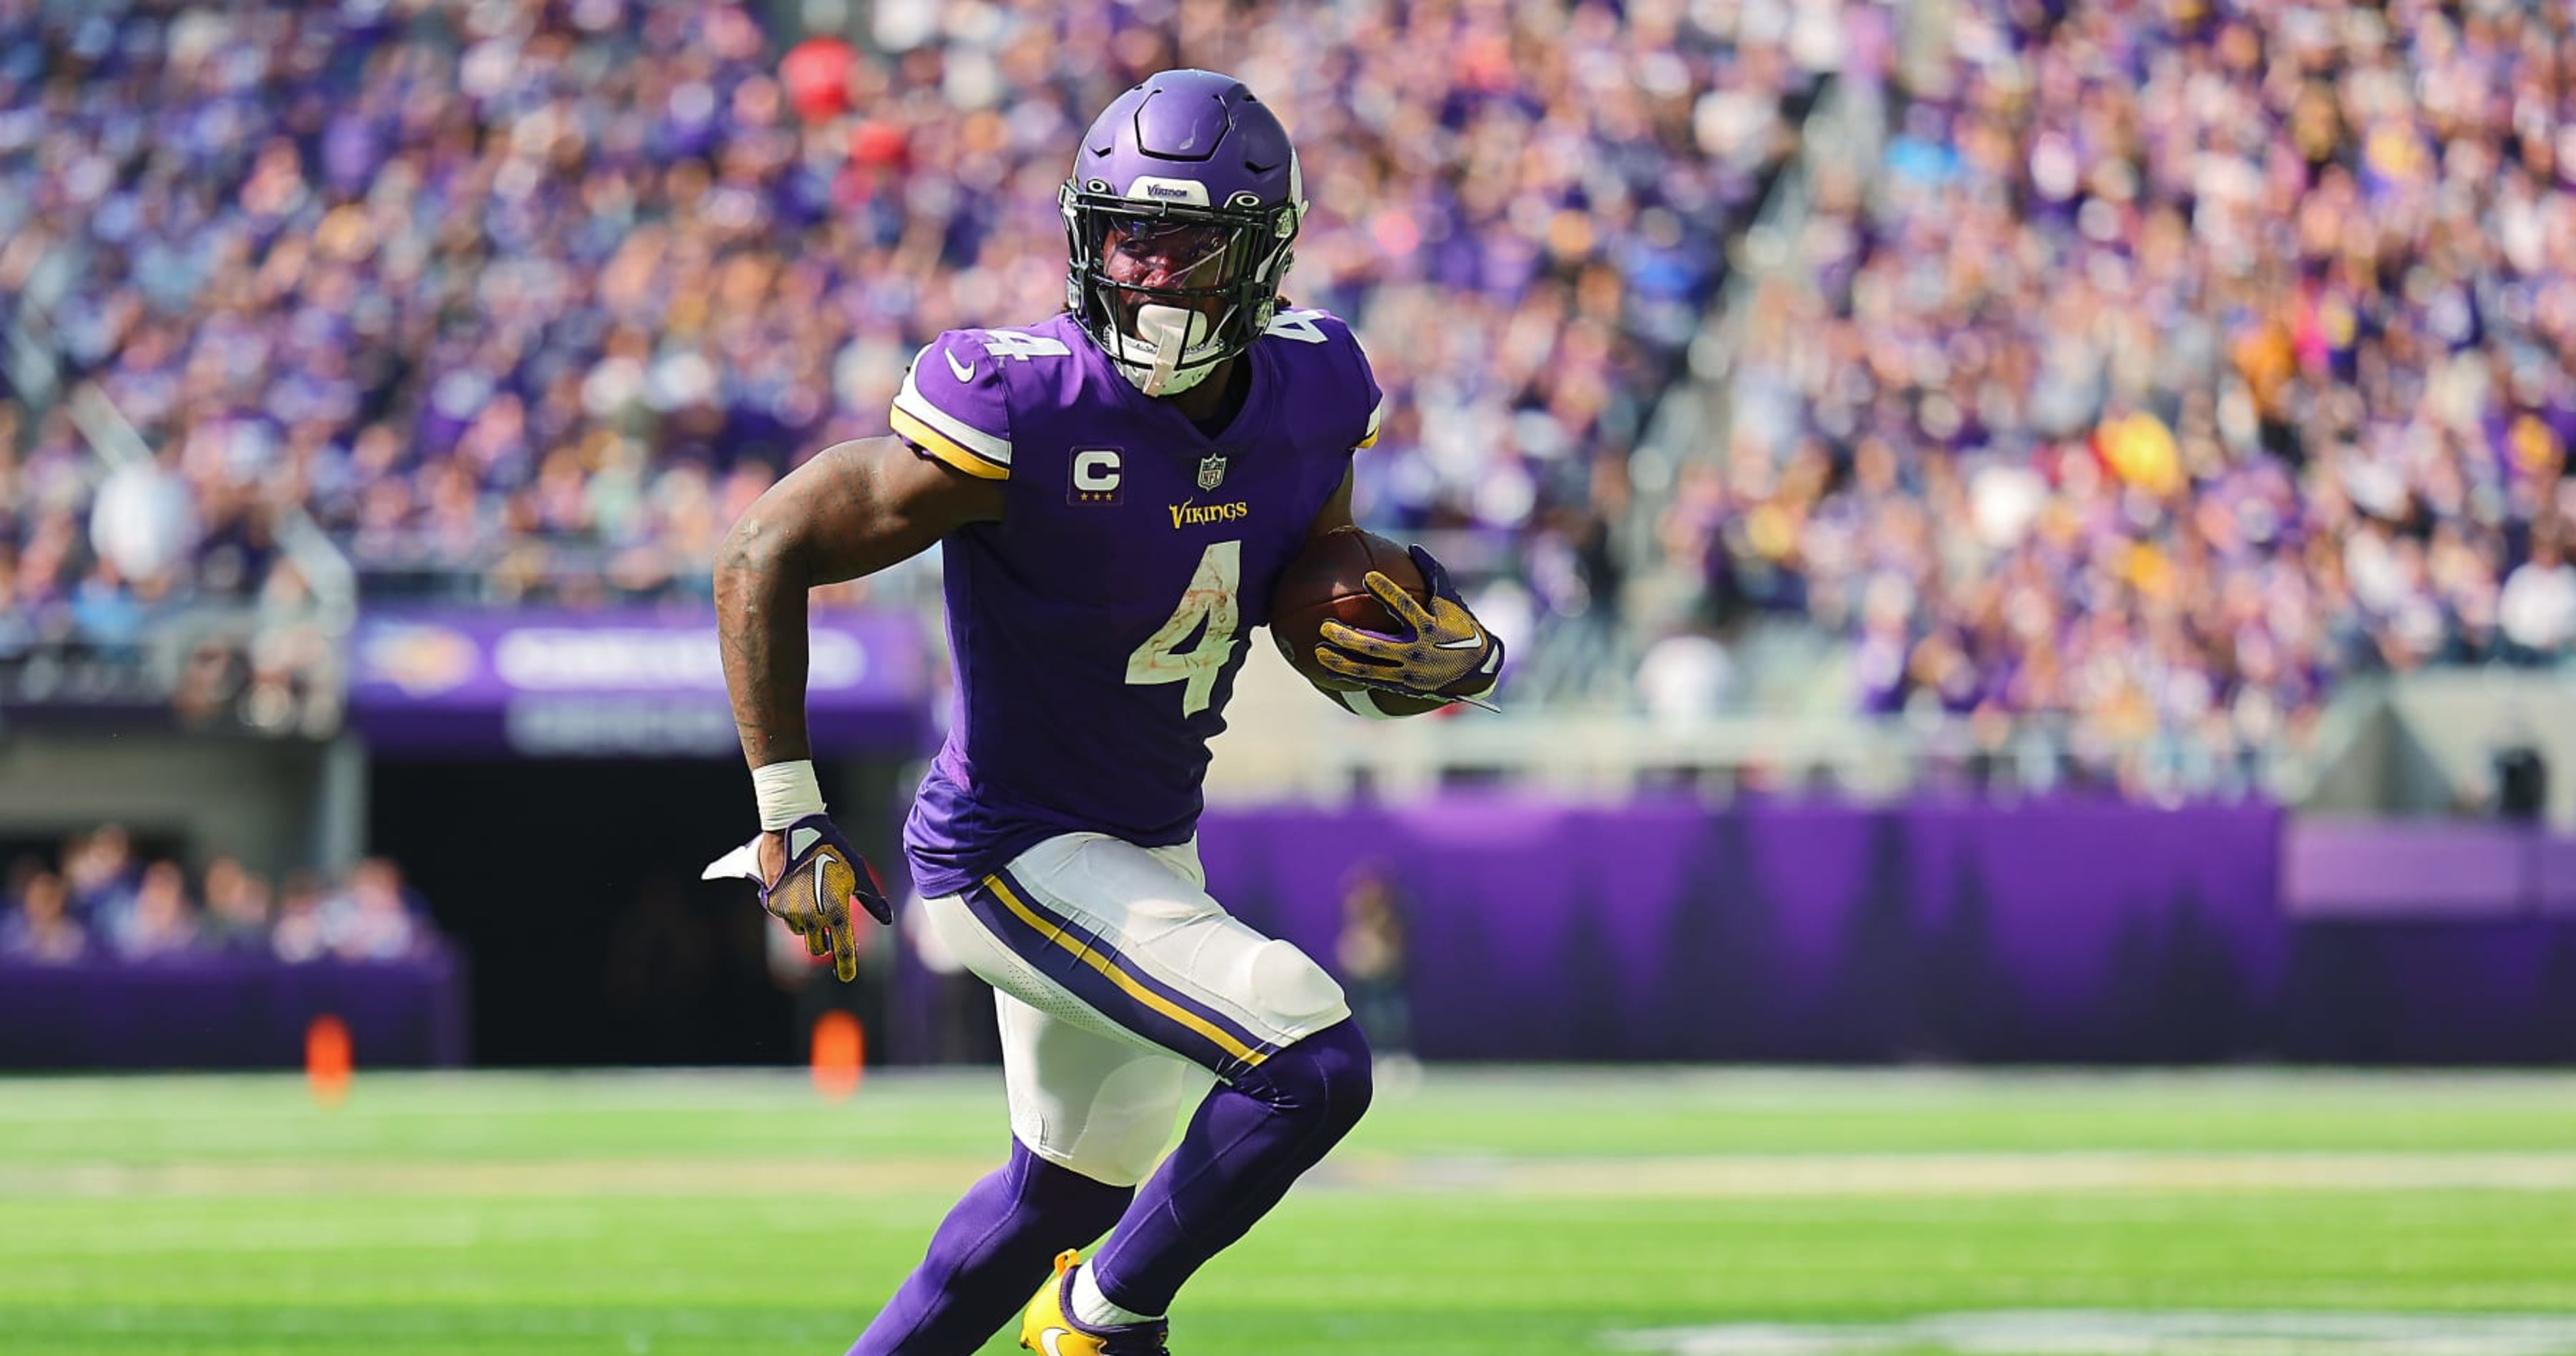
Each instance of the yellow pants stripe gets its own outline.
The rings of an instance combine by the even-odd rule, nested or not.
[[[1017,916],[1058,947],[1064,949],[1112,981],[1121,990],[1158,1013],[1202,1035],[1247,1065],[1256,1065],[1266,1060],[1266,1053],[1249,1046],[1205,1018],[1150,990],[1103,954],[1069,934],[1024,903],[997,872],[984,878],[984,885]]]

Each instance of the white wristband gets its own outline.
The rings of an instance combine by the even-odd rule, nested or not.
[[[824,807],[811,760],[793,760],[754,768],[751,772],[763,831],[783,830],[804,816],[823,813]]]

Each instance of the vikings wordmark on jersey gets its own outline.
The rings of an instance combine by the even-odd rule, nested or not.
[[[1320,310],[1281,312],[1243,354],[1252,371],[1242,409],[1212,438],[1166,400],[1145,396],[1068,314],[1029,328],[949,331],[921,351],[892,406],[893,429],[916,449],[970,475],[1005,482],[1004,517],[951,534],[943,550],[948,621],[960,679],[954,723],[907,823],[906,842],[924,895],[958,893],[1045,837],[1094,830],[1149,847],[1185,842],[1201,808],[1200,781],[1251,628],[1264,624],[1272,585],[1347,472],[1350,453],[1375,441],[1380,394],[1358,345],[1340,320]]]

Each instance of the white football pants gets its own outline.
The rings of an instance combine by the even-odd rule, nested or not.
[[[1075,833],[1045,840],[962,894],[925,900],[925,910],[940,938],[966,967],[995,987],[1013,1132],[1037,1156],[1102,1182],[1124,1186],[1141,1182],[1158,1162],[1183,1102],[1194,1105],[1213,1079],[1256,1065],[1277,1050],[1350,1016],[1340,986],[1295,945],[1265,936],[1228,914],[1205,890],[1194,842],[1149,850],[1100,833]]]

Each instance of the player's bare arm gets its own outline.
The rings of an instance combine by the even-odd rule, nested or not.
[[[915,453],[894,437],[845,442],[823,451],[773,486],[736,523],[719,549],[714,578],[720,644],[731,703],[747,762],[754,768],[812,756],[806,727],[807,593],[816,587],[864,577],[918,554],[936,540],[969,523],[999,520],[1004,496],[998,482],[976,479]]]
[[[771,487],[744,515],[721,546],[714,570],[720,649],[731,701],[760,806],[763,831],[748,844],[709,866],[708,877],[744,876],[758,884],[764,906],[804,939],[813,955],[831,954],[845,983],[857,973],[853,902],[886,924],[892,915],[871,867],[828,818],[813,773],[806,717],[808,594],[813,587],[865,576],[908,558],[961,526],[1000,517],[1000,489],[923,458],[891,437],[839,443]]]

